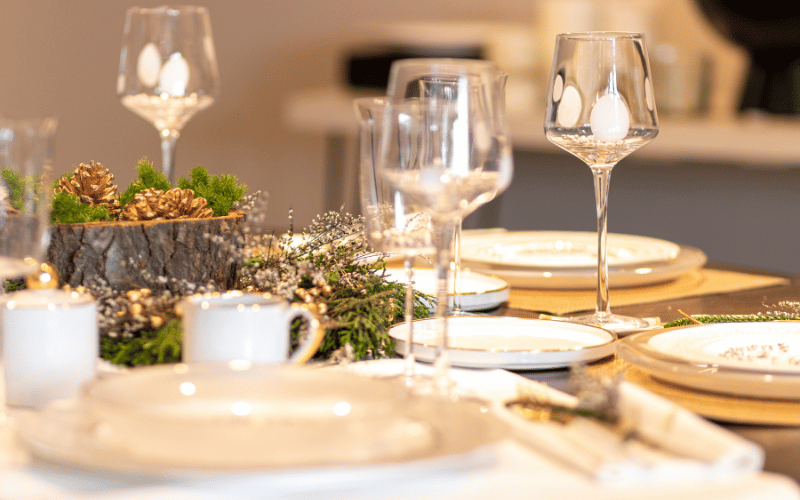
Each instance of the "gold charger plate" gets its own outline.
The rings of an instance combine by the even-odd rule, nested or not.
[[[657,379],[617,356],[608,361],[589,365],[589,370],[598,376],[615,376],[620,372],[624,372],[624,379],[686,408],[708,419],[725,423],[755,425],[800,425],[800,401],[749,398],[706,392],[687,388]]]
[[[768,425],[800,425],[800,402],[784,400],[745,398],[704,392],[685,388],[655,379],[636,367],[628,366],[625,375],[625,379],[672,401],[696,413],[712,420],[730,423]]]

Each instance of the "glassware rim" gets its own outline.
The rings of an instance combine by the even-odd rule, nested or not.
[[[190,5],[163,5],[155,7],[148,7],[132,6],[127,9],[127,14],[158,15],[173,15],[183,13],[194,13],[204,15],[208,13],[208,8],[204,6],[194,5]]]
[[[447,58],[412,58],[396,59],[392,64],[392,69],[402,67],[418,65],[425,65],[437,67],[454,67],[483,68],[492,69],[499,72],[496,62],[487,59]]]
[[[255,292],[237,291],[220,292],[202,293],[188,295],[179,301],[179,308],[182,312],[184,307],[200,307],[201,309],[220,310],[235,310],[243,307],[247,309],[272,306],[280,304],[288,304],[288,301],[281,297],[264,292]]]
[[[570,32],[562,33],[557,35],[557,39],[567,39],[584,41],[603,40],[616,40],[620,39],[643,40],[645,34],[636,32],[614,31],[589,31],[587,32]]]
[[[369,108],[371,109],[375,107],[386,107],[391,104],[389,99],[385,96],[365,96],[361,97],[354,98],[352,102],[357,111],[361,107]]]
[[[90,295],[86,293],[74,290],[68,291],[60,289],[26,289],[7,293],[2,297],[0,297],[0,309],[19,310],[66,310],[68,309],[89,306],[96,303],[95,299]],[[34,270],[38,267],[34,265]]]
[[[36,129],[43,128],[53,130],[58,126],[58,117],[54,115],[37,116],[27,117],[17,117],[13,115],[4,115],[0,117],[0,128],[5,128],[9,127],[13,128]]]

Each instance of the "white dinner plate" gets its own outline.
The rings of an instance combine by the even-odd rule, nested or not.
[[[466,270],[460,272],[459,296],[462,310],[469,311],[476,311],[492,309],[498,307],[510,297],[510,287],[507,282],[499,278]],[[414,286],[415,290],[435,297],[437,289],[437,283],[435,271],[431,269],[422,268],[414,270]],[[386,279],[405,284],[407,280],[405,269],[387,269]],[[453,305],[453,293],[448,296],[449,306]]]
[[[133,369],[127,374],[97,381],[87,389],[85,396],[65,407],[61,402],[18,419],[17,428],[22,441],[36,456],[49,461],[107,471],[176,477],[212,472],[221,474],[279,472],[420,463],[438,459],[459,460],[504,437],[506,427],[483,414],[476,404],[458,404],[408,395],[397,383],[310,368],[258,367],[177,364]]]
[[[462,257],[462,264],[465,268],[504,280],[512,287],[539,289],[595,289],[597,285],[596,254],[592,256],[594,266],[576,265],[572,267],[565,263],[579,258],[575,255],[564,259],[557,265],[533,266],[534,255],[529,255],[526,264],[520,259],[515,259],[510,253],[508,259],[501,262],[492,260],[501,255],[506,241],[514,243],[529,238],[542,248],[546,247],[544,241],[549,241],[555,246],[566,246],[564,235],[581,235],[596,238],[595,233],[566,232],[533,232],[477,231],[473,234],[465,230]],[[609,247],[612,246],[612,235],[617,242],[617,258],[609,260],[609,287],[616,288],[649,285],[673,280],[703,266],[707,261],[706,255],[699,249],[644,237],[609,234]],[[485,250],[491,247],[497,251],[494,258],[483,258],[470,251],[470,247]],[[558,251],[553,250],[556,256],[541,256],[540,262],[559,262]],[[644,251],[651,242],[655,250],[651,252]],[[509,240],[505,240],[503,235],[518,235]],[[674,246],[679,250],[673,254]],[[656,260],[645,261],[648,257]]]
[[[465,261],[487,265],[522,268],[532,268],[595,269],[597,265],[597,234],[593,232],[565,231],[512,231],[493,233],[463,231],[462,236],[461,258]],[[671,260],[677,257],[680,250],[679,245],[658,238],[612,233],[608,233],[607,258],[609,266],[641,266],[645,264]]]
[[[621,357],[641,370],[658,379],[686,387],[716,393],[761,398],[800,400],[800,322],[742,322],[706,324],[635,334],[621,341],[618,349]]]
[[[449,318],[449,355],[452,366],[482,368],[499,368],[523,370],[540,370],[568,367],[576,363],[592,362],[614,354],[616,335],[601,328],[562,321],[529,319],[495,316],[466,316]],[[414,354],[418,360],[431,362],[435,359],[437,340],[437,321],[432,318],[414,322]],[[389,333],[397,343],[397,351],[402,353],[407,337],[407,326],[402,323],[391,327]]]

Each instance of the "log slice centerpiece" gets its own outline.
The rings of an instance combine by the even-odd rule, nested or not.
[[[197,219],[181,219],[60,224],[52,227],[47,255],[49,261],[58,271],[61,283],[75,287],[86,286],[101,280],[116,290],[147,288],[154,290],[173,290],[188,282],[197,285],[212,283],[221,291],[234,287],[242,244],[237,235],[245,214],[240,211],[233,211],[226,216]]]

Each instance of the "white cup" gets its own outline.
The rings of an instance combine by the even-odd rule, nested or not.
[[[226,362],[234,360],[243,360],[258,364],[273,364],[286,362],[303,363],[312,357],[318,349],[324,335],[324,330],[309,309],[304,306],[292,304],[283,299],[266,294],[233,291],[220,294],[199,294],[182,299],[177,308],[183,319],[183,337],[182,358],[183,362]],[[292,321],[301,316],[309,322],[310,332],[302,343],[289,358]]]
[[[38,408],[55,399],[71,398],[78,395],[83,385],[95,377],[99,352],[99,339],[96,302],[89,295],[54,289],[41,290],[23,290],[0,296],[0,332],[4,370],[6,405],[14,407],[29,407]]]

